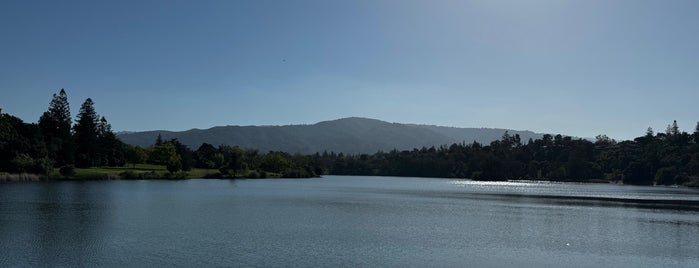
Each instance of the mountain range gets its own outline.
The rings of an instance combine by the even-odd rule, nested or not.
[[[195,129],[174,132],[161,130],[138,132],[126,132],[118,133],[117,137],[125,143],[145,147],[153,145],[160,134],[164,141],[175,138],[195,151],[203,143],[208,143],[215,146],[222,145],[239,146],[243,148],[257,149],[264,152],[269,151],[281,151],[308,154],[319,152],[340,152],[353,154],[360,153],[374,153],[378,151],[403,150],[425,147],[445,145],[456,143],[471,143],[475,141],[485,144],[501,138],[506,130],[511,135],[519,134],[524,143],[530,138],[535,139],[541,138],[543,134],[526,131],[492,128],[462,128],[411,124],[391,123],[374,119],[353,117],[327,121],[309,125],[259,126],[219,126],[206,129]]]

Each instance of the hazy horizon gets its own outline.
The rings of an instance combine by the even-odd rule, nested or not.
[[[115,131],[184,130],[229,125],[275,125],[308,124],[348,117],[362,117],[391,122],[472,128],[502,128],[585,137],[604,134],[616,139],[631,139],[643,135],[648,126],[661,133],[675,119],[683,131],[692,132],[698,120],[695,103],[699,96],[699,53],[695,53],[699,43],[699,2],[693,1],[621,1],[262,1],[147,1],[96,2],[92,1],[2,1],[0,11],[0,110],[34,123],[47,108],[52,94],[66,88],[74,117],[85,98],[92,97],[98,114],[106,116]]]

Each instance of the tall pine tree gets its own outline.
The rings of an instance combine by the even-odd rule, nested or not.
[[[117,139],[105,117],[102,116],[97,126],[97,139],[99,147],[98,154],[98,165],[105,166],[123,166],[125,163],[125,156],[124,149],[125,145],[119,140]]]
[[[44,141],[47,149],[49,158],[53,159],[56,166],[60,166],[73,163],[74,147],[75,146],[71,134],[71,117],[69,104],[65,90],[62,88],[59,94],[53,94],[53,98],[49,105],[49,109],[39,118],[39,127],[44,137]]]
[[[93,102],[89,97],[82,105],[77,116],[77,121],[74,127],[74,137],[76,145],[76,154],[75,161],[76,167],[87,167],[99,165],[99,160],[97,157],[99,147],[98,142],[98,117],[95,111]]]

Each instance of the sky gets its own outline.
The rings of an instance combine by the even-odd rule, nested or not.
[[[693,132],[699,116],[699,1],[590,0],[570,1],[426,1],[397,0],[339,1],[17,1],[0,1],[0,110],[34,123],[47,108],[53,94],[65,87],[74,117],[85,98],[93,98],[97,113],[105,116],[115,131],[182,130],[227,125],[271,125],[306,124],[352,116],[373,118],[391,122],[429,124],[460,127],[494,127],[587,137],[604,134],[617,139],[630,139],[643,135],[649,126],[660,132],[675,119],[682,130]]]

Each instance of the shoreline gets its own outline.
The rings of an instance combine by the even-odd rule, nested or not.
[[[104,167],[76,168],[71,171],[69,175],[62,175],[59,168],[55,168],[48,174],[16,173],[0,172],[0,183],[7,182],[41,182],[64,181],[95,181],[118,180],[182,180],[199,178],[206,179],[237,179],[288,178],[308,178],[319,177],[314,173],[310,174],[286,171],[281,173],[258,170],[243,170],[237,171],[234,175],[229,173],[223,173],[217,169],[209,169],[193,168],[187,171],[168,172],[164,166],[139,164],[133,167]]]
[[[275,179],[303,179],[322,178],[322,175],[306,177],[284,177],[277,173],[266,173],[271,176],[260,177],[258,176],[253,177],[249,176],[220,176],[220,173],[210,173],[202,176],[199,172],[190,173],[182,171],[174,173],[159,173],[154,170],[142,172],[135,172],[127,170],[126,172],[116,173],[90,174],[85,174],[70,176],[63,176],[54,174],[51,176],[27,173],[0,173],[0,183],[44,182],[79,181],[101,181],[124,180],[178,180],[201,179],[234,180]],[[680,188],[698,189],[699,185],[661,185],[663,184],[649,185],[623,184],[621,181],[609,181],[601,180],[579,181],[543,180],[516,179],[506,180],[476,180],[468,178],[453,178],[431,177],[423,177],[434,179],[462,179],[474,181],[495,182],[546,183],[559,183],[563,184],[567,183],[578,184],[599,184],[622,185]],[[330,176],[366,176],[364,175],[346,175],[324,174]],[[406,176],[379,176],[384,177],[407,178]],[[130,174],[125,176],[125,173]]]

